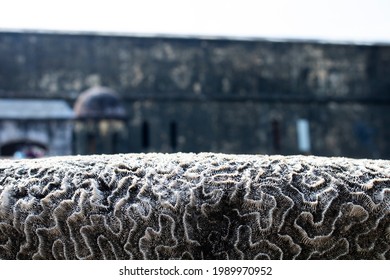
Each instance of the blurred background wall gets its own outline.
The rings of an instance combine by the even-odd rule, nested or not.
[[[64,100],[72,110],[82,93],[91,88],[104,87],[112,90],[126,113],[119,118],[103,115],[80,118],[76,113],[71,120],[73,137],[69,137],[72,154],[135,152],[208,152],[278,154],[312,154],[316,155],[379,158],[390,159],[390,153],[390,44],[361,44],[329,43],[299,40],[274,41],[262,39],[252,40],[191,37],[146,37],[36,32],[0,32],[0,103],[4,100]],[[8,133],[3,124],[10,120],[0,114],[0,135]],[[3,146],[20,139],[10,140],[4,136]],[[46,133],[53,134],[57,128],[52,124]],[[45,145],[47,155],[62,154],[53,152]]]

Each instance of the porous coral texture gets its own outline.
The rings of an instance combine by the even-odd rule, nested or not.
[[[343,158],[328,158],[308,156],[281,156],[202,154],[140,154],[58,157],[33,160],[0,160],[0,259],[390,259],[390,162],[381,160],[359,160]]]

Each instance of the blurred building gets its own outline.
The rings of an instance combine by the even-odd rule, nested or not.
[[[0,156],[3,157],[29,158],[59,155],[68,155],[72,153],[72,127],[73,111],[65,101],[59,100],[21,99],[0,99]]]
[[[101,34],[72,34],[20,32],[0,32],[0,98],[62,99],[75,108],[73,153],[158,152],[197,152],[206,151],[231,153],[294,154],[300,153],[317,155],[380,158],[390,158],[390,107],[390,45],[317,42],[313,41],[275,41],[255,39],[142,37]],[[109,93],[89,93],[84,91],[97,86],[109,87]]]
[[[121,100],[119,96],[112,89],[101,87],[93,87],[80,94],[74,106],[75,119],[74,126],[74,154],[110,154],[124,152],[128,151],[128,142],[127,115]]]

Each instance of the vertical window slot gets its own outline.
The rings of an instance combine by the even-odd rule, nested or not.
[[[142,124],[142,133],[141,131],[142,137],[142,148],[146,149],[149,148],[150,144],[150,132],[149,123],[146,121],[145,120]]]
[[[170,125],[170,145],[173,150],[176,150],[177,146],[177,126],[176,122],[171,122]]]

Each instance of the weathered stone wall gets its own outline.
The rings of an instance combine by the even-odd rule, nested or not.
[[[344,158],[328,158],[297,156],[286,157],[271,156],[206,154],[123,154],[112,156],[66,157],[16,161],[6,160],[0,162],[0,259],[390,259],[390,162],[381,160],[356,160]]]
[[[290,155],[299,153],[297,141],[296,120],[302,118],[310,120],[310,130],[313,154],[323,156],[344,156],[366,158],[390,158],[390,148],[388,140],[390,136],[390,130],[386,129],[390,121],[389,105],[383,104],[350,104],[333,102],[328,104],[272,103],[247,101],[243,102],[219,102],[215,101],[203,102],[168,102],[139,101],[128,104],[130,137],[128,145],[131,151],[136,152],[142,141],[142,122],[146,120],[150,123],[151,136],[150,134],[151,148],[142,151],[163,151],[172,152],[169,139],[169,123],[173,121],[177,122],[178,144],[177,150],[185,152],[200,152],[204,151],[238,153],[257,153],[261,154],[280,153]],[[280,151],[274,149],[272,127],[273,119],[279,121]]]
[[[300,153],[297,144],[296,121],[301,118],[309,120],[312,145],[311,153],[316,155],[390,159],[390,130],[386,128],[390,122],[390,78],[390,45],[354,45],[288,41],[284,42],[229,40],[211,40],[191,38],[152,38],[86,35],[23,33],[1,32],[0,37],[0,97],[29,97],[66,98],[72,105],[79,93],[88,87],[99,84],[113,88],[123,97],[128,114],[129,142],[124,152],[169,152],[176,151],[197,152],[206,151],[232,153],[278,153],[287,155]],[[146,121],[149,126],[149,147],[143,147],[142,125]],[[176,147],[172,147],[169,127],[172,122],[177,126]],[[279,125],[276,134],[273,125],[274,121]]]
[[[68,120],[23,120],[25,121],[17,120],[0,120],[0,148],[4,145],[21,142],[25,145],[33,143],[39,143],[47,149],[47,156],[68,155],[72,153],[72,123]],[[4,156],[4,155],[0,149],[0,156]],[[12,156],[12,154],[6,154],[7,157]]]
[[[125,96],[154,94],[167,95],[178,94],[182,97],[198,94],[230,96],[255,95],[284,95],[289,98],[293,95],[319,97],[378,97],[390,91],[390,46],[375,46],[332,44],[324,44],[312,42],[272,42],[263,40],[255,41],[164,38],[151,38],[87,35],[48,34],[30,33],[1,33],[0,35],[0,89],[6,92],[45,95],[52,97],[74,97],[81,91],[95,84],[102,84],[113,88]]]

